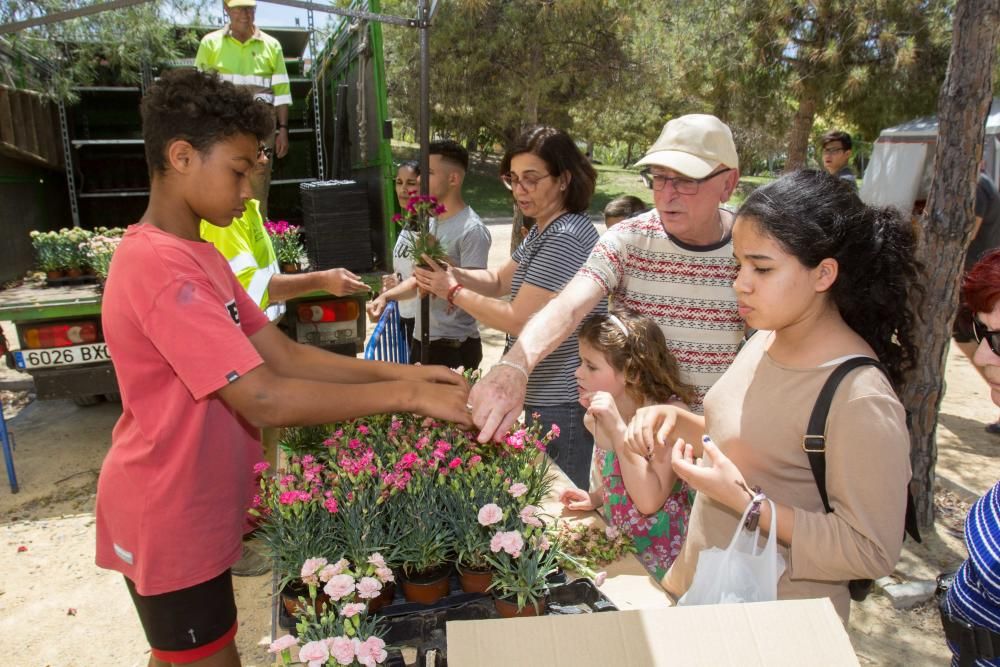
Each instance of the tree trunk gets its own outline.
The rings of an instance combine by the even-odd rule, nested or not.
[[[818,104],[818,95],[806,84],[799,100],[798,109],[794,116],[788,137],[787,156],[785,171],[790,172],[806,167],[806,160],[810,136]]]
[[[922,302],[916,294],[911,297],[912,306],[921,318],[912,337],[919,342],[917,362],[905,379],[901,399],[911,414],[911,459],[913,474],[912,485],[919,523],[926,528],[933,523],[934,468],[936,461],[936,423],[943,391],[943,371],[958,299],[959,283],[965,252],[971,240],[976,179],[984,141],[984,123],[991,101],[991,74],[1000,35],[1000,0],[957,0],[953,25],[953,42],[945,81],[940,92],[938,114],[938,133],[932,185],[921,221],[922,236],[917,255],[923,264],[922,282],[926,290]]]

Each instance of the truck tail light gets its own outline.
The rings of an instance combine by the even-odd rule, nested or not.
[[[60,324],[50,324],[32,327],[25,330],[22,335],[26,347],[30,349],[41,349],[57,347],[66,347],[81,344],[98,342],[99,338],[96,322],[85,321]]]
[[[356,320],[359,314],[358,302],[351,300],[343,301],[329,301],[300,304],[297,311],[298,319],[302,322],[312,323],[323,322],[339,322]]]

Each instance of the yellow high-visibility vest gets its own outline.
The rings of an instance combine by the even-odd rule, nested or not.
[[[280,272],[273,245],[264,227],[258,200],[250,199],[246,203],[243,216],[234,219],[229,227],[218,227],[204,220],[200,224],[201,239],[212,243],[226,259],[237,278],[253,301],[258,304],[272,322],[278,320],[285,312],[284,303],[270,303],[268,287],[272,277]]]
[[[245,42],[240,42],[231,35],[230,26],[226,27],[203,36],[195,60],[195,66],[201,71],[217,71],[223,80],[249,87],[256,97],[276,106],[292,104],[290,83],[281,46],[276,39],[257,28],[251,37]]]

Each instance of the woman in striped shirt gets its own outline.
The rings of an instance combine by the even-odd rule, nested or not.
[[[522,133],[501,161],[501,178],[525,216],[534,219],[534,225],[508,261],[498,269],[475,270],[435,265],[414,271],[421,288],[474,316],[480,323],[507,333],[507,350],[512,346],[525,323],[564,287],[586,261],[599,236],[587,212],[594,191],[596,172],[567,133],[551,127],[537,126]],[[549,443],[548,453],[577,486],[587,488],[594,438],[583,425],[584,410],[575,399],[578,387],[574,376],[579,360],[576,332],[535,368],[529,379],[524,406],[527,420],[559,425],[560,435]],[[606,299],[595,308],[594,312],[606,312]]]

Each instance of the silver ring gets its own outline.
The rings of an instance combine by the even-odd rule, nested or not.
[[[473,410],[473,406],[471,403],[467,403],[466,405],[466,409],[471,412]]]

